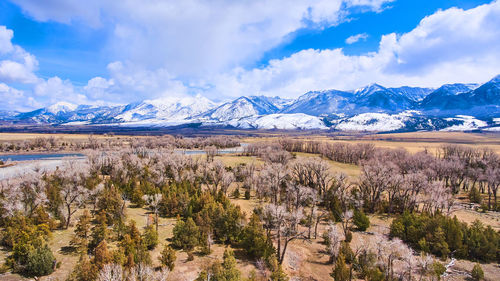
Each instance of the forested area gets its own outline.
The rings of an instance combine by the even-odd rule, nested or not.
[[[6,141],[0,142],[0,152],[13,153],[17,152],[62,151],[66,150],[75,151],[80,151],[86,149],[101,150],[137,148],[142,148],[153,149],[157,148],[166,149],[204,149],[208,147],[223,148],[235,147],[241,145],[236,137],[221,136],[201,137],[184,137],[180,136],[176,137],[168,135],[153,137],[140,136],[136,137],[107,135],[101,136],[90,135],[84,139],[74,138],[66,138],[50,136],[48,137],[39,136],[32,139]]]
[[[497,210],[497,191],[500,184],[500,156],[491,150],[452,145],[442,146],[436,155],[426,151],[411,154],[402,149],[382,149],[369,144],[329,143],[288,139],[272,142],[248,144],[241,156],[254,156],[263,162],[240,163],[230,166],[220,161],[211,147],[232,147],[240,144],[222,137],[185,140],[166,138],[137,140],[120,150],[108,150],[104,142],[88,142],[86,148],[91,148],[85,161],[67,160],[65,165],[52,172],[35,170],[18,177],[0,182],[0,242],[10,253],[0,271],[13,271],[29,277],[48,275],[61,266],[47,245],[56,230],[74,228],[68,251],[80,257],[68,280],[168,280],[169,273],[175,271],[175,262],[179,252],[187,253],[187,262],[210,254],[217,245],[225,246],[223,257],[198,270],[198,280],[289,280],[283,263],[294,255],[289,249],[297,241],[310,242],[321,238],[333,280],[438,280],[444,270],[443,260],[450,257],[480,262],[500,262],[500,233],[478,221],[469,225],[447,215],[458,193],[464,193],[483,210]],[[389,234],[369,233],[374,238],[364,243],[353,243],[353,233],[367,231],[370,226],[370,215],[383,214],[393,218]],[[331,169],[331,161],[360,165],[361,172],[358,179],[353,180]],[[131,208],[145,208],[152,216],[146,227],[141,228],[126,216]],[[177,221],[167,242],[159,240],[159,218],[173,218]],[[202,148],[208,152],[203,158],[173,152],[173,147]],[[245,213],[233,199],[243,199],[259,203],[250,213]],[[244,258],[253,264],[255,269],[250,272],[241,272],[236,265],[236,258]],[[151,251],[160,247],[162,251],[157,261],[152,259]],[[312,157],[296,156],[296,152],[318,154]]]

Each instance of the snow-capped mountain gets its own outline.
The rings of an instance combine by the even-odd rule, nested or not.
[[[354,109],[354,105],[350,102],[353,97],[353,93],[343,91],[331,90],[327,90],[325,91],[315,91],[309,92],[301,96],[293,103],[281,110],[281,113],[302,113],[317,116],[343,113]]]
[[[393,113],[402,112],[406,110],[414,109],[418,103],[424,96],[432,91],[432,89],[426,88],[401,87],[399,88],[386,88],[377,84],[372,84],[365,87],[352,91],[341,91],[335,90],[317,91],[309,92],[299,97],[295,102],[284,108],[281,112],[286,113],[304,113],[317,116],[345,114],[349,115],[374,112],[389,113]]]
[[[46,108],[46,111],[53,114],[67,113],[68,112],[74,111],[77,109],[78,105],[66,102],[59,102],[57,103],[52,105]]]
[[[16,116],[20,114],[19,112],[15,111],[4,110],[0,110],[0,121],[2,120],[6,120],[15,119]]]
[[[373,84],[366,87],[356,90],[354,100],[352,101],[356,106],[358,112],[399,112],[411,109],[415,105],[413,100],[399,92],[393,91],[377,84]]]
[[[405,122],[408,118],[412,116],[412,112],[403,112],[403,113],[392,115],[385,113],[364,113],[345,119],[341,119],[337,121],[334,127],[338,130],[345,131],[393,131],[398,130],[405,127]]]
[[[146,100],[139,103],[127,105],[122,112],[115,117],[115,119],[124,122],[130,122],[143,121],[152,119],[156,120],[177,121],[183,120],[189,117],[197,115],[207,111],[216,106],[216,104],[204,97],[198,95],[194,97],[175,98],[169,97],[152,100]]]
[[[406,97],[414,102],[418,102],[422,101],[425,97],[435,90],[436,89],[430,88],[426,88],[414,87],[402,86],[404,87],[394,88],[388,88],[388,90],[398,93]]]
[[[474,106],[496,105],[499,106],[500,104],[500,74],[488,82],[478,87],[470,92],[465,94],[470,103]]]
[[[413,87],[387,88],[376,83],[351,91],[328,90],[307,92],[296,99],[285,99],[278,97],[254,96],[245,96],[220,104],[214,102],[200,95],[181,98],[168,97],[131,103],[126,105],[108,106],[79,105],[63,102],[29,112],[23,113],[0,111],[0,121],[4,124],[21,123],[67,125],[107,125],[137,127],[159,126],[166,127],[184,124],[200,124],[204,126],[222,126],[247,129],[327,129],[349,131],[366,131],[469,130],[485,129],[494,131],[500,124],[500,75],[482,85],[472,84],[446,84],[436,89]]]
[[[304,130],[317,129],[328,129],[324,122],[318,117],[300,113],[294,114],[272,114],[260,116],[254,116],[238,119],[231,120],[224,123],[226,125],[237,128],[246,129],[272,129],[291,130],[300,129]]]
[[[56,104],[29,112],[16,115],[14,119],[19,122],[30,123],[44,124],[48,123],[53,124],[58,124],[72,122],[83,122],[87,124],[98,123],[103,123],[110,122],[118,114],[123,110],[123,106],[103,106],[81,105],[78,106],[68,103],[61,102]]]
[[[282,100],[278,97],[272,98],[261,96],[251,96],[247,97],[243,96],[232,101],[225,103],[198,116],[198,117],[211,120],[224,121],[259,115],[273,114],[279,111],[288,101]]]
[[[471,91],[479,86],[476,84],[458,84],[446,84],[442,86],[426,96],[421,102],[420,106],[428,110],[438,108],[443,109],[448,108],[455,109],[460,102],[460,98],[458,95]]]

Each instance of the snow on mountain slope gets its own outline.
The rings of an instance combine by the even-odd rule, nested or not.
[[[258,96],[254,96],[246,97],[244,96],[232,101],[223,104],[199,116],[203,118],[208,119],[220,121],[225,121],[258,115],[272,114],[277,112],[280,109],[266,97]]]
[[[117,115],[115,119],[125,122],[135,122],[147,120],[167,120],[171,121],[178,120],[183,120],[187,118],[204,112],[214,107],[215,103],[199,95],[194,97],[188,97],[180,98],[168,97],[151,100],[146,100],[140,103],[128,105],[121,114]]]
[[[7,110],[0,110],[0,120],[7,120],[14,119],[16,115],[20,114],[20,112]]]
[[[452,118],[445,118],[445,120],[450,121],[457,121],[461,122],[461,124],[455,125],[442,129],[441,131],[465,131],[478,129],[487,126],[487,122],[480,120],[479,120],[472,116],[462,115],[457,115],[456,117]]]
[[[468,92],[477,88],[479,86],[476,84],[462,84],[458,83],[456,84],[446,84],[440,87],[428,95],[421,101],[420,106],[423,109],[427,109],[427,110],[436,108],[445,109],[453,109],[459,107],[463,107],[467,105],[467,102],[463,102],[460,96]]]
[[[483,129],[482,130],[493,132],[500,132],[500,126],[496,126],[498,127],[491,127]]]
[[[351,91],[326,90],[308,92],[296,99],[285,99],[278,97],[256,96],[246,96],[218,105],[201,96],[181,98],[168,97],[116,106],[77,105],[63,102],[29,112],[19,113],[0,111],[0,119],[6,123],[31,124],[50,124],[87,125],[102,124],[132,126],[171,126],[189,123],[202,123],[206,126],[211,125],[221,126],[226,125],[242,128],[279,128],[283,129],[300,128],[324,129],[331,124],[338,130],[387,131],[401,130],[405,131],[428,130],[469,130],[486,126],[484,119],[500,125],[500,111],[500,75],[479,87],[475,84],[446,84],[436,90],[426,88],[410,87],[388,88],[375,84]]]
[[[285,98],[281,98],[278,96],[274,97],[261,97],[267,99],[268,101],[274,105],[280,110],[288,106],[294,102],[296,100],[292,99]]]
[[[301,113],[296,114],[273,114],[261,116],[256,116],[248,117],[237,120],[233,120],[225,122],[224,121],[224,125],[232,126],[237,128],[248,129],[282,129],[286,130],[303,129],[303,130],[310,129],[328,129],[320,118],[313,116]]]
[[[394,88],[388,88],[388,90],[398,93],[399,93],[416,102],[418,102],[422,100],[429,94],[435,90],[436,89],[428,88],[412,87],[406,86],[402,86],[404,87]]]
[[[53,114],[64,113],[65,113],[76,110],[78,106],[74,104],[66,102],[59,102],[57,103],[52,105],[48,107],[46,107],[46,112],[49,112]]]
[[[394,131],[402,128],[405,126],[405,122],[414,114],[419,113],[415,111],[407,111],[401,113],[392,115],[384,113],[365,113],[354,116],[349,118],[337,120],[335,125],[333,127],[338,130],[345,131],[378,131],[385,132]]]
[[[196,123],[196,120],[186,119],[147,119],[143,120],[135,121],[122,122],[118,123],[102,124],[103,125],[107,125],[125,127],[169,127],[187,124],[194,123]]]
[[[405,95],[400,92],[393,91],[377,84],[372,84],[354,91],[355,97],[351,102],[355,104],[358,113],[375,112],[380,112],[391,113],[400,112],[411,109],[415,106],[415,102]]]
[[[282,113],[302,113],[317,116],[332,114],[340,114],[353,109],[355,107],[350,102],[353,96],[353,93],[334,90],[326,90],[324,91],[315,91],[309,92],[301,96],[295,101],[279,112]]]

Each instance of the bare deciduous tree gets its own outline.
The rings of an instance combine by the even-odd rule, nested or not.
[[[330,257],[329,262],[332,263],[337,257],[339,253],[341,242],[345,240],[345,236],[343,232],[339,228],[336,224],[330,224],[327,229],[326,237],[326,250]]]
[[[277,245],[277,254],[280,265],[284,260],[287,248],[290,242],[302,236],[303,232],[298,229],[298,226],[302,217],[303,217],[302,210],[296,210],[292,212],[288,212],[284,206],[280,205],[272,204],[268,204],[265,209],[266,217],[270,222],[266,223],[271,226],[274,233],[274,239]]]
[[[160,203],[161,203],[163,197],[162,194],[158,193],[157,194],[149,195],[145,195],[143,196],[143,200],[149,205],[155,216],[155,224],[156,230],[158,233],[158,215],[160,207]]]

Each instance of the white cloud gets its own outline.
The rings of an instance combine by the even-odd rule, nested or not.
[[[98,77],[91,79],[83,89],[89,98],[112,101],[116,103],[125,103],[149,98],[170,97],[180,97],[188,94],[188,88],[179,80],[167,72],[163,67],[152,71],[143,68],[129,62],[116,61],[108,65],[109,79]]]
[[[277,95],[295,97],[308,91],[332,88],[346,90],[353,89],[374,82],[389,86],[407,85],[437,87],[444,83],[465,82],[483,82],[500,73],[500,4],[499,1],[467,10],[454,8],[438,12],[423,19],[415,29],[402,35],[388,34],[381,38],[378,51],[358,56],[346,55],[342,49],[318,50],[304,50],[282,59],[270,61],[268,66],[259,69],[245,70],[238,68],[231,72],[215,77],[213,95],[219,93],[233,96],[254,94]]]
[[[359,34],[353,35],[349,37],[344,41],[348,44],[352,44],[357,42],[361,40],[365,40],[370,36],[366,33],[363,33]]]
[[[10,87],[4,83],[0,83],[0,99],[2,102],[1,110],[29,110],[35,107],[41,106],[31,97],[27,97],[23,91]]]
[[[38,66],[38,62],[35,57],[27,52],[19,46],[12,44],[13,31],[4,26],[0,26],[0,82],[11,82],[32,83],[36,82],[36,76],[34,73]]]
[[[222,0],[215,1],[205,0],[167,0],[163,1],[149,0],[126,0],[122,1],[106,0],[54,0],[42,3],[38,0],[13,0],[28,14],[38,20],[45,21],[53,20],[64,23],[83,22],[95,27],[111,29],[107,49],[113,60],[130,61],[135,64],[151,69],[165,68],[177,76],[201,77],[207,74],[226,71],[236,66],[247,65],[260,58],[263,53],[282,43],[289,34],[301,28],[311,26],[321,28],[337,24],[345,18],[349,7],[361,6],[371,10],[380,10],[383,4],[393,0],[278,0],[270,1],[264,0],[244,1]]]
[[[5,54],[9,53],[13,51],[14,47],[11,42],[11,40],[13,36],[13,31],[9,29],[8,29],[4,26],[0,26],[0,54]]]
[[[394,2],[396,0],[383,1],[385,0],[347,0],[346,3],[349,6],[353,6],[368,7],[368,8],[377,12],[381,12],[386,6],[386,4],[390,2]]]
[[[39,81],[34,88],[33,92],[36,96],[40,97],[48,104],[52,104],[63,101],[78,104],[83,104],[89,102],[86,96],[78,93],[72,84],[69,80],[63,80],[56,76],[48,79]]]

